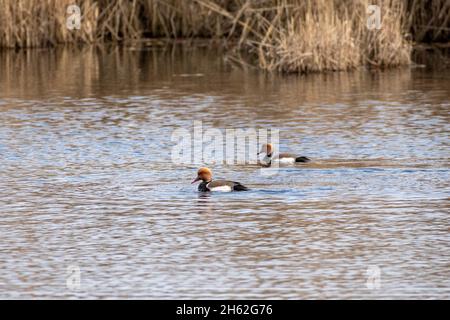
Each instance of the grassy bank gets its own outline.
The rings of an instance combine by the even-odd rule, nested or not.
[[[247,61],[266,70],[288,72],[308,72],[352,69],[359,66],[390,67],[409,63],[411,54],[411,37],[418,41],[437,41],[448,38],[450,32],[446,27],[450,20],[449,2],[444,0],[425,1],[421,0],[267,0],[111,0],[0,0],[0,47],[14,48],[51,46],[62,43],[100,43],[112,41],[131,41],[146,38],[186,38],[197,37],[226,39],[235,53],[246,52]],[[66,26],[67,6],[76,2],[81,8],[82,17],[80,30],[68,30]],[[367,7],[372,4],[380,5],[382,29],[368,30],[367,25]]]

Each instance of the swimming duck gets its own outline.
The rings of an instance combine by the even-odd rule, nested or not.
[[[303,163],[311,161],[308,157],[302,156],[298,156],[294,154],[288,153],[281,153],[277,155],[274,156],[273,153],[274,149],[272,143],[267,143],[269,144],[263,144],[260,151],[258,155],[262,154],[266,154],[265,155],[261,164],[265,166],[270,166],[272,162],[273,161],[277,161],[280,163]]]
[[[201,167],[197,173],[197,177],[193,180],[191,184],[192,184],[198,181],[202,181],[197,189],[202,192],[215,191],[225,191],[223,192],[232,191],[246,191],[249,189],[241,184],[242,183],[232,181],[224,180],[218,180],[212,181],[212,173],[210,169],[205,167]]]

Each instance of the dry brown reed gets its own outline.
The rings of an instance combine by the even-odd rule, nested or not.
[[[410,63],[411,43],[404,37],[410,30],[415,37],[422,39],[442,37],[447,31],[446,26],[450,20],[449,2],[444,0],[433,0],[431,6],[426,5],[429,1],[419,0],[247,0],[78,0],[82,14],[81,30],[68,30],[66,26],[67,6],[73,4],[74,0],[0,0],[0,46],[9,48],[50,46],[62,43],[102,43],[112,41],[132,41],[155,37],[176,38],[188,38],[197,37],[226,39],[235,48],[250,53],[248,62],[268,71],[297,72],[306,72],[353,69],[359,66],[387,67]],[[379,31],[366,28],[368,4],[377,4],[381,7],[382,27]]]
[[[285,72],[305,73],[309,72],[347,70],[363,65],[374,67],[389,67],[410,63],[411,43],[405,39],[405,9],[400,2],[393,0],[374,1],[362,0],[357,1],[343,0],[285,0],[271,1],[272,7],[262,7],[260,1],[255,8],[253,1],[248,0],[241,4],[240,11],[234,15],[233,24],[233,30],[238,30],[239,46],[252,53],[261,68],[271,71],[275,70]],[[382,12],[382,28],[369,30],[367,26],[367,7],[372,4],[378,4]],[[223,16],[228,16],[231,14],[222,8],[213,7],[208,0],[198,0],[198,2]]]
[[[450,39],[450,1],[446,0],[433,0],[429,1],[421,0],[408,0],[406,8],[408,15],[408,27],[415,41],[420,42],[432,42],[436,41],[443,42],[448,42]]]

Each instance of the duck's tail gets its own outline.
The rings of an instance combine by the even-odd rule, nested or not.
[[[250,189],[240,183],[239,182],[235,182],[235,184],[233,188],[234,191],[247,191]]]
[[[302,156],[298,157],[295,160],[295,162],[302,162],[304,163],[312,161],[310,159],[310,158]]]

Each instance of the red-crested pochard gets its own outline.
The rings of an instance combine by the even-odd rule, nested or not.
[[[274,149],[272,143],[267,143],[269,144],[263,144],[260,151],[258,155],[262,154],[266,154],[265,155],[261,164],[265,166],[270,166],[272,162],[273,161],[277,161],[280,163],[292,164],[297,162],[299,163],[303,163],[308,162],[311,160],[307,157],[303,156],[298,156],[294,154],[288,153],[282,153],[275,155],[274,154]]]
[[[242,183],[232,181],[224,180],[218,180],[212,181],[212,173],[210,169],[205,167],[201,167],[197,173],[197,177],[193,180],[191,184],[192,184],[198,181],[202,181],[197,189],[202,192],[215,191],[221,191],[225,192],[232,191],[246,191],[249,189],[241,184]]]

